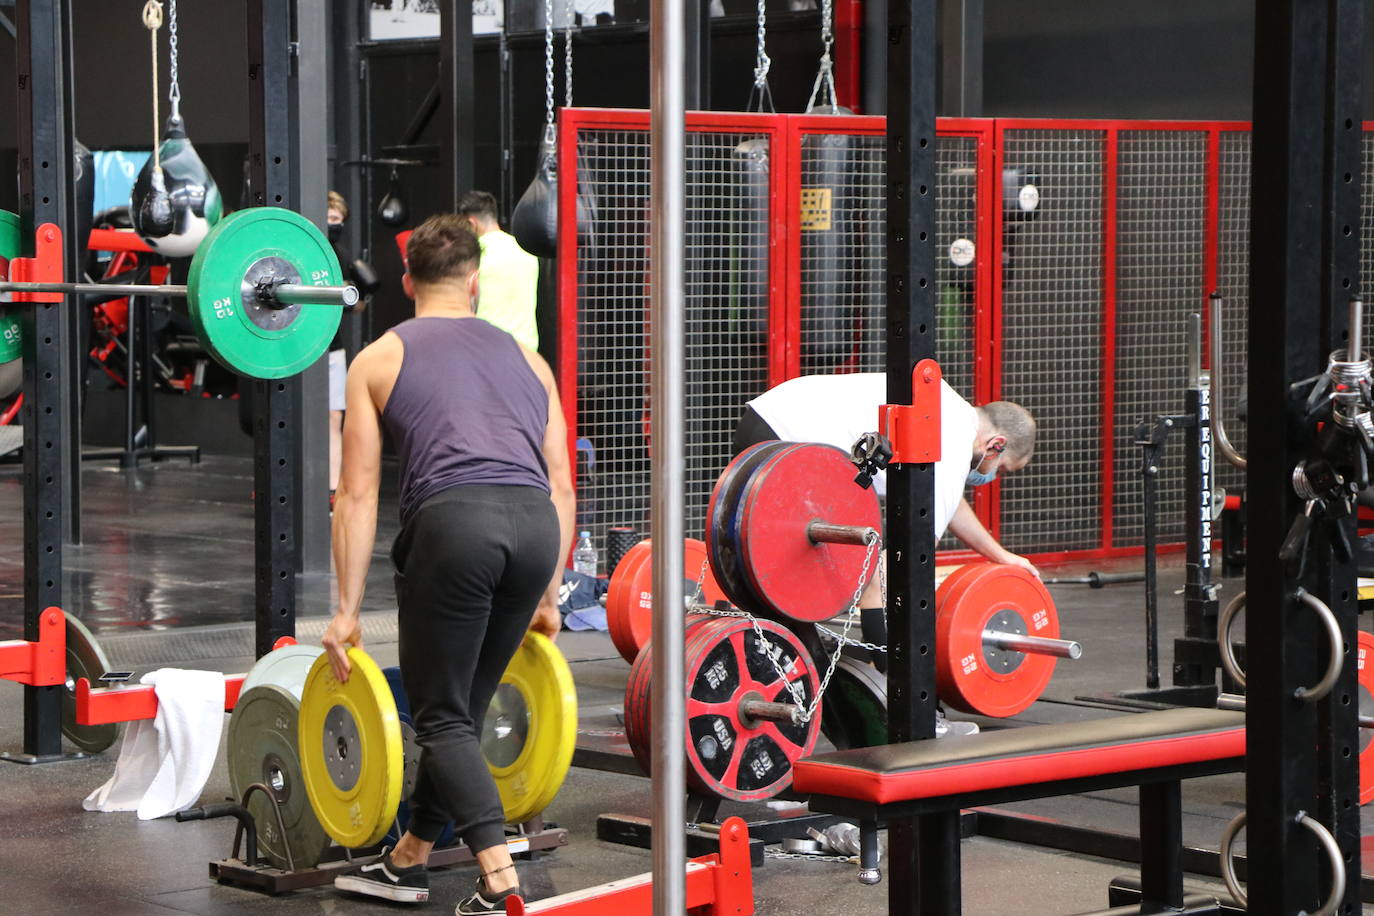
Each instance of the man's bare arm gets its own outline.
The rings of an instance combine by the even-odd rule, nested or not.
[[[1038,577],[1040,572],[1027,558],[1008,552],[982,524],[966,500],[961,499],[959,506],[949,524],[949,531],[957,537],[968,547],[992,562],[1023,567]]]

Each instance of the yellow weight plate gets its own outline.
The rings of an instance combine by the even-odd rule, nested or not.
[[[499,791],[508,823],[520,824],[543,812],[556,796],[570,766],[576,740],[577,718],[576,692],[571,671],[561,652],[544,635],[529,632],[506,670],[485,719],[481,746]]]
[[[347,653],[353,668],[348,681],[341,684],[334,675],[327,653],[316,659],[306,679],[299,717],[299,750],[303,776],[309,798],[322,827],[337,843],[348,848],[366,847],[379,841],[390,827],[400,801],[404,768],[400,722],[391,689],[381,670],[363,650],[351,647]]]

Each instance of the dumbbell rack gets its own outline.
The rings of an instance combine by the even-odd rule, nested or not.
[[[274,896],[298,890],[331,885],[336,877],[352,873],[376,860],[381,851],[380,847],[360,854],[342,847],[332,847],[321,862],[314,866],[289,870],[261,861],[251,864],[247,858],[255,858],[256,842],[250,835],[245,856],[239,854],[245,832],[244,820],[252,821],[245,805],[228,804],[220,806],[208,806],[204,812],[185,817],[177,815],[179,821],[224,816],[239,817],[229,858],[209,862],[209,876],[219,883],[255,890]],[[535,817],[517,827],[515,833],[507,836],[506,842],[512,857],[527,856],[568,845],[567,829],[543,822],[542,817]],[[459,844],[434,850],[427,861],[430,869],[466,865],[475,862],[475,855],[467,846]],[[275,809],[275,798],[268,792]]]

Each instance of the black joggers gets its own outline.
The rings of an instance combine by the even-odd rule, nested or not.
[[[404,526],[392,549],[399,611],[399,659],[421,753],[418,783],[411,799],[410,831],[423,841],[436,841],[448,820],[471,850],[479,851],[504,842],[504,810],[479,746],[484,718],[504,671],[521,642],[559,557],[560,532],[556,513],[547,492],[528,486],[461,486],[442,491],[427,500]]]

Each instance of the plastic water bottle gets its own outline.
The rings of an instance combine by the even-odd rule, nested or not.
[[[573,552],[572,558],[574,571],[586,575],[596,577],[598,569],[598,553],[592,542],[589,531],[581,531]]]

